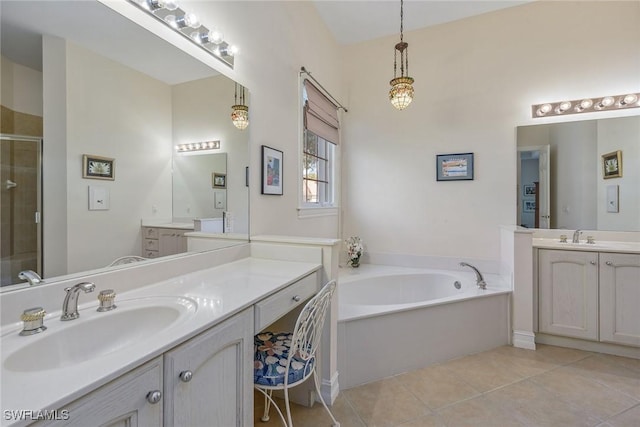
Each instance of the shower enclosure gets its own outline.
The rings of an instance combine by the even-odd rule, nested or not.
[[[18,278],[19,271],[32,270],[42,275],[41,235],[42,175],[42,138],[4,134],[0,134],[0,287],[21,282]]]

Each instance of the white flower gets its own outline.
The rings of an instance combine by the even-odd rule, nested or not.
[[[363,252],[363,246],[361,238],[357,236],[353,236],[348,238],[345,242],[347,246],[347,255],[349,260],[357,260],[362,256]]]

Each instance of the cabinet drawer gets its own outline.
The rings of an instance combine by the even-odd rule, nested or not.
[[[159,249],[159,240],[149,239],[145,239],[144,242],[144,247],[145,251],[153,250],[154,251],[158,251]]]
[[[256,333],[263,329],[268,325],[272,323],[315,294],[318,289],[318,277],[316,272],[255,304],[255,329]]]
[[[159,251],[147,250],[143,252],[143,257],[148,258],[157,258],[159,255]]]
[[[159,233],[159,232],[158,228],[152,227],[144,227],[143,230],[143,238],[148,239],[158,239]]]

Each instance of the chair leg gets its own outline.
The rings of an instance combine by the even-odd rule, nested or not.
[[[286,420],[282,412],[278,406],[275,402],[272,397],[272,390],[266,391],[258,387],[254,388],[265,396],[265,411],[261,420],[261,421],[265,422],[269,421],[269,414],[268,416],[270,406],[273,405],[278,413],[285,427],[287,426]]]
[[[286,425],[289,427],[293,427],[293,424],[291,416],[290,404],[289,400],[288,391],[288,387],[285,386],[284,391],[285,404],[286,408],[288,424]]]
[[[318,397],[331,418],[333,422],[333,427],[340,427],[340,423],[336,420],[331,411],[325,402],[322,396],[317,375],[314,367],[313,375],[314,379],[314,382],[317,394]]]

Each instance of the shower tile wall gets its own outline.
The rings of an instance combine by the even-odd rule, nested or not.
[[[2,284],[16,283],[19,271],[27,269],[37,270],[37,226],[34,220],[34,215],[38,208],[38,144],[31,142],[20,142],[3,140],[1,145],[0,154],[0,181],[2,185],[0,195],[0,234],[1,238],[0,257],[2,263],[0,267]],[[2,111],[1,133],[42,137],[42,118],[36,116],[15,112],[3,106]],[[6,185],[7,180],[17,183],[16,187],[8,189]]]

